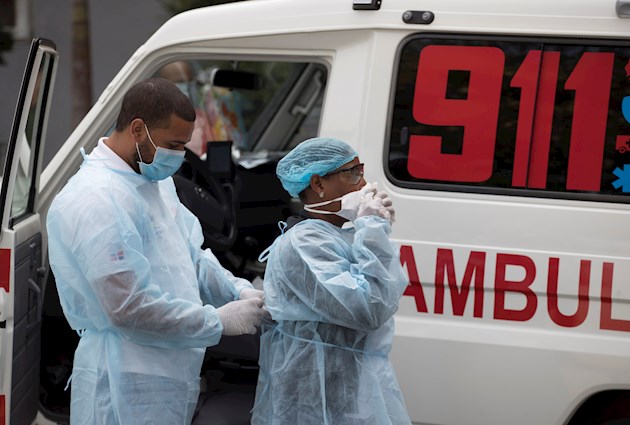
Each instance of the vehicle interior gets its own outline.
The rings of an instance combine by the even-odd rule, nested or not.
[[[174,178],[180,200],[199,218],[204,234],[204,248],[210,248],[224,266],[237,276],[245,278],[261,289],[265,266],[258,258],[280,233],[278,223],[301,209],[299,200],[290,198],[275,175],[276,162],[299,142],[317,136],[328,71],[321,63],[283,61],[190,59],[174,60],[161,66],[153,75],[171,79],[191,99],[198,113],[193,137],[186,147],[185,162]],[[219,423],[248,423],[253,400],[258,368],[259,335],[222,338],[219,345],[208,349],[202,372],[202,389],[194,423],[205,423],[210,410],[215,421],[221,409],[230,410],[230,420]],[[48,272],[43,304],[40,376],[40,409],[48,419],[58,423],[69,423],[70,389],[65,390],[71,374],[73,354],[80,337],[67,324],[60,306],[53,274]],[[241,409],[234,409],[231,404],[238,403]]]

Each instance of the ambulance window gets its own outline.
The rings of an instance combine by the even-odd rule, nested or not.
[[[190,97],[198,113],[193,138],[187,147],[200,155],[204,154],[206,142],[230,140],[238,150],[246,152],[262,150],[284,150],[297,138],[302,140],[317,135],[325,82],[326,68],[318,64],[297,62],[226,60],[177,60],[163,66],[155,75],[172,80]]]
[[[402,187],[442,190],[626,202],[630,193],[630,46],[611,42],[573,44],[569,41],[520,39],[466,38],[417,37],[407,41],[400,51],[387,155],[388,173],[391,180]]]
[[[44,90],[40,90],[43,78],[48,78],[48,74],[52,71],[53,61],[49,55],[45,55],[40,65],[40,69],[35,78],[32,96],[27,98],[28,114],[25,127],[18,132],[15,155],[17,162],[17,171],[13,191],[13,195],[11,207],[11,218],[15,222],[32,211],[33,195],[32,190],[36,169],[37,142],[41,129],[41,122],[46,94]]]

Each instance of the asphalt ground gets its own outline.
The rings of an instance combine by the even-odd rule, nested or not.
[[[192,425],[249,425],[251,418],[251,410],[253,406],[258,372],[258,367],[245,368],[241,367],[233,369],[229,367],[220,366],[216,368],[209,367],[202,376],[201,392]]]

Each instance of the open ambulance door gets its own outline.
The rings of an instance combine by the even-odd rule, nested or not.
[[[38,185],[44,147],[44,139],[58,57],[55,45],[48,40],[34,39],[31,46],[19,95],[10,138],[7,147],[0,189],[0,210],[1,216],[0,239],[0,425],[19,425],[32,423],[38,411],[42,291],[41,284],[46,271],[42,266],[42,226],[37,209]]]

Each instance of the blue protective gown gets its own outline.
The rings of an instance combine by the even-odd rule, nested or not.
[[[70,326],[82,335],[75,353],[71,385],[71,424],[190,424],[198,398],[200,371],[206,347],[219,343],[223,328],[215,308],[238,298],[239,290],[253,287],[249,282],[235,277],[221,266],[210,250],[201,250],[203,239],[200,225],[195,216],[179,202],[172,178],[156,183],[135,172],[106,146],[102,140],[51,204],[47,220],[50,263],[56,279],[61,305]]]
[[[388,358],[392,342],[394,327],[393,316],[408,282],[399,260],[399,248],[389,240],[390,222],[375,216],[358,218],[351,229],[342,229],[322,220],[308,219],[300,222],[279,237],[271,248],[264,280],[265,304],[276,324],[265,331],[261,337],[260,370],[255,403],[253,410],[252,424],[320,425],[327,424],[354,424],[358,425],[411,424],[409,419],[393,368]]]

